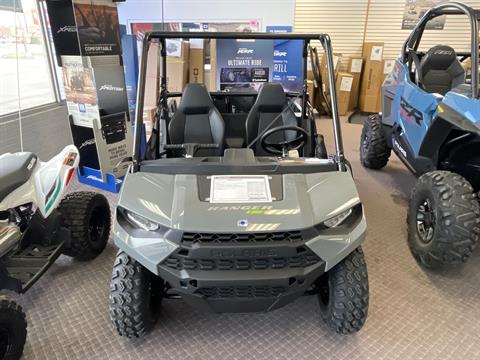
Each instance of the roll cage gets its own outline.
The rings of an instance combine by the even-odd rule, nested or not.
[[[307,108],[307,81],[306,83],[308,47],[312,40],[320,41],[325,52],[329,85],[331,90],[331,104],[334,136],[335,142],[335,162],[339,171],[346,170],[336,91],[331,40],[329,34],[306,34],[284,33],[280,34],[272,33],[214,32],[174,32],[154,31],[145,33],[142,48],[142,54],[137,95],[135,134],[132,172],[138,171],[142,162],[141,155],[143,116],[147,67],[147,56],[151,42],[157,41],[160,45],[161,64],[160,71],[160,96],[159,107],[161,111],[160,116],[165,120],[167,129],[169,121],[167,98],[182,95],[178,93],[170,93],[167,88],[166,68],[167,64],[166,39],[226,39],[249,40],[303,40],[303,86],[300,94],[302,105],[301,117],[303,121],[308,119]],[[249,94],[238,94],[243,96]]]
[[[479,94],[479,79],[478,66],[479,58],[478,21],[480,17],[480,11],[474,9],[464,4],[457,2],[450,2],[440,4],[427,11],[417,24],[403,45],[401,57],[404,64],[411,64],[412,61],[410,53],[413,52],[417,53],[424,31],[428,22],[437,17],[445,15],[466,15],[469,19],[471,31],[471,49],[470,53],[464,53],[458,52],[457,55],[464,59],[471,57],[472,71],[471,80],[472,90],[472,98],[478,98]]]

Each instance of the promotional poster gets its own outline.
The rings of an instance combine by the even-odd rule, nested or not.
[[[85,56],[98,55],[117,55],[121,54],[121,45],[117,9],[114,3],[110,0],[97,0],[94,2],[90,0],[46,0],[50,23],[56,51],[59,56],[66,55],[81,55]]]
[[[61,56],[62,62],[63,79],[68,112],[72,117],[73,124],[77,126],[92,128],[93,122],[98,120],[99,116],[99,111],[98,102],[93,75],[93,69],[86,64],[86,59],[80,56]]]
[[[402,24],[402,30],[412,30],[423,16],[426,12],[426,11],[444,1],[442,0],[405,0],[405,7]],[[431,20],[427,23],[426,30],[443,30],[445,25],[446,20],[446,16],[441,16]]]
[[[262,84],[272,80],[273,56],[273,40],[265,40],[245,41],[233,39],[218,39],[216,49],[217,69],[216,80],[218,90],[249,89],[257,91]]]
[[[290,92],[301,92],[303,85],[303,68],[302,59],[303,41],[299,40],[283,40],[279,39],[274,41],[273,64],[272,78],[273,82],[277,82],[281,83],[285,91]],[[283,33],[287,33],[292,32],[292,26],[266,26],[266,32]]]

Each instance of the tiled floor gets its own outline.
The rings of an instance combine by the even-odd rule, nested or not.
[[[415,180],[394,156],[384,171],[367,171],[358,164],[358,148],[360,125],[347,125],[343,127],[346,152],[352,164],[358,188],[365,205],[368,224],[368,236],[364,247],[369,271],[371,300],[369,317],[362,331],[352,336],[335,335],[321,322],[316,297],[306,296],[283,308],[267,314],[223,315],[203,313],[177,300],[165,301],[160,320],[152,333],[141,341],[131,341],[117,336],[109,321],[108,308],[109,281],[112,263],[116,250],[110,243],[105,252],[91,263],[78,263],[63,256],[25,297],[25,305],[28,312],[29,332],[24,359],[317,359],[480,359],[480,249],[464,267],[435,273],[421,269],[409,254],[405,239],[405,219],[408,194]],[[320,127],[327,133],[326,120],[320,120]],[[113,205],[116,196],[109,195]]]

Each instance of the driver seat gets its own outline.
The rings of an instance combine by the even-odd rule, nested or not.
[[[246,119],[246,136],[247,144],[250,144],[258,135],[262,133],[269,124],[275,119],[279,117],[269,129],[272,129],[279,126],[298,126],[298,122],[293,111],[287,105],[286,95],[281,84],[277,83],[265,83],[261,88],[258,94],[257,98]],[[273,134],[270,140],[277,141],[294,140],[296,137],[296,131],[285,131],[279,133]],[[259,138],[254,145],[253,150],[256,156],[269,156],[273,155],[264,150],[261,146]]]
[[[458,59],[454,49],[449,46],[443,45],[438,45],[431,48],[421,59],[419,69],[419,82],[428,93],[440,93],[442,96],[452,89],[465,82],[465,70]]]
[[[37,160],[37,156],[30,152],[20,152],[16,153],[8,153],[0,156],[0,202],[16,189],[27,182],[30,178]]]
[[[219,149],[202,149],[197,151],[195,156],[222,156],[224,151],[224,145],[225,123],[219,111],[215,106],[204,84],[192,84],[186,85],[179,105],[169,124],[170,144],[198,143],[201,144],[219,144]]]

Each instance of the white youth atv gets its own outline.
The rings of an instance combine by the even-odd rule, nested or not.
[[[0,156],[0,359],[18,359],[22,354],[26,336],[26,325],[25,315],[17,300],[19,296],[31,287],[62,253],[80,260],[91,260],[98,256],[104,249],[108,240],[111,220],[108,201],[103,195],[92,192],[77,192],[68,194],[62,199],[79,162],[79,153],[75,146],[71,145],[64,148],[62,152],[47,162],[40,162],[36,155],[30,152],[8,153]]]

